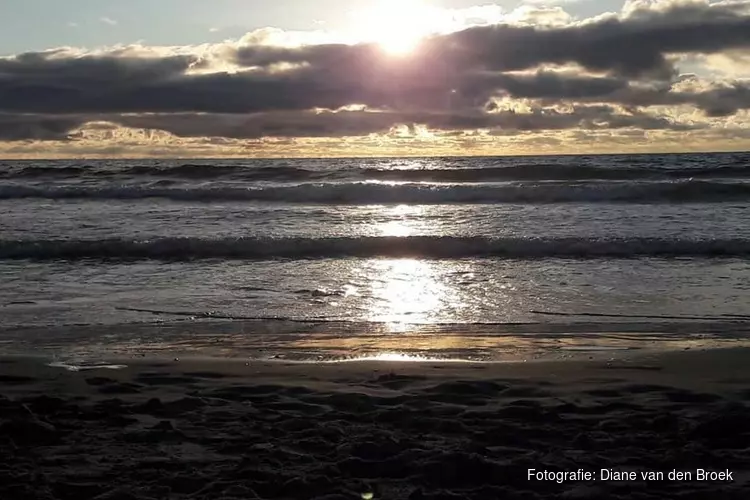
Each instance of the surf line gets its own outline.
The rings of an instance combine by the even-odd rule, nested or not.
[[[597,313],[583,312],[575,312],[571,313],[548,311],[529,310],[528,312],[532,314],[555,316],[575,316],[598,317],[623,318],[658,319],[674,319],[697,320],[714,320],[735,321],[750,320],[750,315],[732,315],[710,316],[680,316],[658,315],[640,315],[618,314]]]
[[[280,317],[246,316],[228,315],[213,311],[170,311],[154,309],[115,306],[114,310],[137,312],[148,313],[156,315],[170,315],[191,318],[214,319],[239,320],[258,321],[280,321],[287,322],[314,323],[320,319],[312,318],[304,320]]]

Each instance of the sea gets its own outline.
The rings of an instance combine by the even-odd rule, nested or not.
[[[0,161],[0,354],[40,355],[76,366],[113,358],[194,356],[314,362],[366,359],[503,361],[615,356],[619,353],[655,349],[686,349],[744,343],[750,336],[750,153],[715,154],[331,159],[100,160]]]

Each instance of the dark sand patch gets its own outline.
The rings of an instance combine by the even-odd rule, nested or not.
[[[664,368],[660,366],[646,365],[638,365],[616,364],[608,364],[603,366],[603,368],[609,369],[621,370],[660,371]]]
[[[746,350],[663,356],[656,360],[663,370],[610,369],[617,376],[603,380],[593,376],[602,365],[587,363],[486,366],[484,370],[452,365],[356,364],[329,366],[262,364],[250,370],[244,366],[209,362],[135,366],[116,373],[79,373],[42,369],[28,361],[1,367],[0,392],[0,481],[0,498],[76,500],[355,499],[370,491],[376,500],[499,499],[664,499],[746,499],[750,452],[750,407],[737,385],[716,383],[750,374]],[[655,470],[731,469],[736,474],[733,482],[694,482],[528,481],[528,468],[553,471],[616,469]],[[25,378],[25,385],[16,384],[13,377]],[[101,397],[112,390],[116,397]]]
[[[208,371],[200,371],[196,372],[188,372],[184,373],[185,376],[190,377],[199,378],[218,379],[222,379],[227,377],[228,375],[224,373]]]
[[[194,377],[190,377],[175,375],[170,375],[159,372],[146,372],[136,376],[135,380],[140,383],[150,385],[182,385],[193,384],[199,381]]]
[[[24,376],[6,375],[0,375],[0,384],[15,385],[25,384],[35,382],[34,378]]]

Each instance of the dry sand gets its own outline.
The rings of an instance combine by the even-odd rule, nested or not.
[[[375,499],[723,499],[750,499],[750,408],[750,348],[650,354],[614,362],[594,361],[487,364],[358,362],[321,365],[219,361],[143,361],[120,370],[65,371],[32,359],[5,359],[0,366],[0,500],[50,499],[75,500],[314,498],[357,499],[370,492]],[[694,480],[602,481],[601,468],[622,471],[691,471]],[[537,481],[528,479],[528,469],[555,472],[591,471],[596,480]],[[695,481],[697,469],[731,471],[733,480]]]

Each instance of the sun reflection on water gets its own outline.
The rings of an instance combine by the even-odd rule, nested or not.
[[[383,214],[387,219],[387,221],[374,224],[374,234],[378,236],[395,237],[404,237],[416,235],[420,230],[420,226],[424,219],[424,208],[420,206],[402,205],[398,205],[394,207],[384,208]]]
[[[459,358],[453,358],[434,356],[409,354],[396,352],[383,352],[376,354],[359,356],[327,361],[331,363],[335,363],[361,361],[405,362],[423,362],[478,363],[483,361],[478,360]]]
[[[401,221],[388,221],[390,222],[383,223],[378,226],[379,232],[384,236],[390,236],[403,237],[411,235],[414,233],[414,229]]]
[[[413,258],[374,259],[365,264],[361,270],[363,277],[371,284],[371,302],[369,306],[369,321],[389,323],[389,330],[393,332],[405,332],[411,329],[410,324],[434,323],[438,320],[441,312],[446,306],[450,306],[455,310],[459,304],[454,292],[446,283],[442,282],[434,262]],[[398,205],[391,207],[383,207],[384,221],[373,223],[373,234],[388,237],[408,237],[424,233],[425,207],[410,205]]]
[[[434,271],[430,262],[416,259],[384,259],[372,262],[370,273],[372,277],[372,291],[373,301],[371,309],[371,320],[389,323],[394,323],[394,328],[398,330],[401,323],[426,323],[434,321],[436,314],[445,298],[447,288],[436,279]]]

